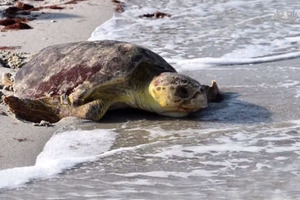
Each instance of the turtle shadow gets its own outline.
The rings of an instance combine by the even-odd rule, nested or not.
[[[240,95],[237,93],[227,92],[222,94],[223,100],[217,103],[214,102],[210,103],[208,107],[204,109],[199,112],[194,113],[189,116],[190,120],[202,121],[211,122],[230,123],[235,124],[245,124],[264,123],[268,123],[272,121],[271,117],[272,113],[267,109],[259,105],[237,99]]]
[[[115,110],[109,110],[105,115],[99,122],[100,123],[121,123],[130,121],[134,121],[147,120],[154,121],[156,120],[161,121],[170,120],[170,118],[159,115],[158,114],[145,111],[127,107],[129,108],[123,108]]]
[[[135,109],[129,108],[125,108],[117,110],[108,111],[104,118],[98,123],[122,123],[130,121],[138,121],[142,120],[155,121],[173,121],[177,123],[181,121],[204,122],[215,122],[222,123],[243,124],[266,123],[273,121],[271,119],[271,112],[265,108],[261,106],[248,102],[237,99],[240,95],[236,93],[225,92],[227,93],[222,93],[223,98],[222,101],[209,103],[208,107],[198,112],[192,114],[187,117],[183,118],[173,118],[161,116],[157,114]]]

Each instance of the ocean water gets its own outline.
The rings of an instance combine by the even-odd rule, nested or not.
[[[296,200],[300,198],[300,3],[296,1],[256,0],[247,1],[229,0],[189,0],[185,1],[171,0],[161,0],[143,1],[131,0],[125,3],[125,12],[116,14],[108,21],[95,29],[89,40],[113,39],[133,42],[149,48],[161,55],[181,73],[187,74],[205,84],[210,84],[210,80],[216,80],[225,98],[221,103],[211,103],[209,107],[186,118],[172,119],[145,112],[128,109],[109,112],[101,122],[97,123],[82,120],[55,133],[38,157],[34,166],[10,169],[0,171],[0,199],[193,199],[245,199]],[[165,12],[171,14],[170,18],[156,19],[138,18],[143,14],[152,13],[157,11]]]

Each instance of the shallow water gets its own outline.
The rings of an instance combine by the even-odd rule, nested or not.
[[[207,108],[184,119],[172,119],[134,110],[110,111],[100,123],[81,121],[56,133],[46,145],[44,150],[37,159],[36,165],[32,167],[5,170],[0,171],[0,188],[12,188],[23,186],[17,189],[1,189],[0,199],[232,199],[300,199],[300,193],[300,49],[300,18],[296,19],[294,23],[286,23],[272,17],[277,10],[283,9],[287,11],[299,9],[300,4],[295,1],[227,1],[166,1],[131,1],[127,3],[125,13],[115,15],[113,19],[96,29],[91,39],[114,39],[131,41],[150,48],[163,56],[181,72],[209,85],[211,79],[216,79],[226,98],[221,102],[211,104]],[[137,16],[157,10],[172,14],[172,18],[158,20],[137,18]]]

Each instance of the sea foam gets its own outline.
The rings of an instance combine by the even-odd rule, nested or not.
[[[109,151],[115,139],[116,134],[113,130],[105,129],[96,129],[94,130],[75,130],[57,133],[52,136],[51,138],[46,144],[43,150],[39,155],[34,166],[13,168],[0,171],[0,189],[7,188],[14,188],[36,179],[47,179],[55,176],[67,169],[74,167],[77,164],[85,162],[90,162],[95,160],[103,153]]]
[[[280,2],[272,2],[272,6],[265,6],[261,5],[257,8],[257,3],[246,4],[241,1],[234,0],[229,2],[217,1],[203,3],[183,2],[179,6],[177,1],[156,1],[152,2],[146,1],[141,6],[139,2],[131,1],[126,2],[126,8],[124,13],[116,13],[112,18],[102,25],[96,28],[88,40],[119,40],[136,43],[150,49],[159,54],[173,65],[178,71],[187,70],[197,70],[215,65],[237,65],[254,64],[278,61],[300,57],[300,51],[298,31],[300,25],[295,23],[291,25],[278,22],[273,16],[275,11],[274,8],[283,6]],[[156,19],[138,18],[143,14],[156,12],[158,10],[171,14],[171,18]],[[241,13],[248,14],[247,18],[241,17]],[[213,19],[217,16],[223,19],[221,20]]]

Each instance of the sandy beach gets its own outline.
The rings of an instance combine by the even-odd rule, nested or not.
[[[75,118],[65,118],[50,127],[35,126],[31,123],[19,121],[2,105],[0,109],[0,167],[0,199],[10,200],[29,199],[39,200],[52,199],[103,199],[107,200],[126,199],[142,199],[219,200],[223,199],[238,200],[295,200],[300,198],[300,34],[299,30],[300,18],[300,11],[292,0],[282,1],[273,0],[269,1],[250,0],[202,1],[195,0],[183,1],[171,0],[149,1],[129,1],[107,0],[98,7],[110,12],[111,18],[101,25],[99,19],[85,36],[82,32],[94,19],[79,17],[76,9],[85,10],[84,14],[91,13],[90,9],[97,7],[93,0],[30,0],[29,4],[38,3],[31,14],[38,15],[34,21],[18,21],[14,26],[6,25],[0,26],[1,31],[0,57],[3,61],[3,52],[14,51],[35,54],[34,45],[46,46],[58,42],[75,41],[75,37],[80,36],[79,40],[116,40],[130,42],[147,48],[164,58],[180,74],[191,77],[204,85],[208,85],[215,80],[223,97],[221,102],[209,102],[207,107],[182,118],[172,118],[134,109],[120,109],[109,111],[97,122]],[[120,71],[113,71],[116,69],[102,53],[109,53],[114,62],[124,59],[132,58],[132,64],[138,62],[139,57],[144,59],[140,67],[146,67],[144,83],[158,72],[149,61],[158,58],[145,50],[145,56],[134,56],[125,44],[125,48],[118,48],[118,56],[110,51],[99,51],[100,65],[95,66],[95,70],[104,66],[100,71],[110,80],[115,80],[124,85],[142,87],[139,70],[133,70],[131,79],[121,79],[126,66],[126,62],[121,62]],[[186,81],[176,79],[166,86],[165,91],[171,90],[172,82],[181,84],[169,96],[182,96],[182,103],[189,102],[186,96],[197,97],[198,92],[189,88]],[[0,64],[16,68],[31,54],[10,54],[7,64]],[[22,31],[9,30],[20,27],[28,28],[35,39],[29,43]],[[68,77],[74,71],[70,71],[63,79],[54,77],[55,83],[70,83],[77,76]],[[9,37],[18,33],[18,42],[6,43],[4,36]],[[139,97],[137,104],[149,105],[149,98]],[[9,74],[4,74],[5,89],[10,89]],[[76,24],[68,34],[71,38],[63,40],[63,36],[72,24]],[[98,97],[102,99],[97,92],[85,99],[88,100]],[[3,75],[4,70],[11,72],[15,69],[0,67]],[[103,80],[95,74],[92,80]],[[18,11],[28,15],[26,9]],[[103,17],[103,13],[96,13],[99,18]],[[48,28],[53,35],[37,35],[49,33]],[[130,92],[133,96],[142,92]],[[90,51],[86,50],[83,55],[89,55]],[[115,85],[118,91],[123,86]],[[78,4],[64,4],[68,1]],[[62,98],[64,104],[69,100]],[[35,72],[46,74],[37,69]],[[56,30],[52,30],[51,26],[56,26]],[[107,67],[112,67],[110,74]],[[106,92],[111,87],[104,87]],[[9,20],[0,22],[8,24]],[[19,93],[16,84],[14,89]],[[74,60],[86,57],[80,56]],[[85,63],[94,63],[84,60]],[[77,52],[83,52],[76,48]]]
[[[95,0],[79,1],[74,4],[64,4],[71,1],[46,0],[44,1],[23,1],[35,7],[41,6],[45,7],[54,5],[63,7],[63,9],[46,9],[30,12],[36,19],[28,22],[32,29],[24,30],[10,30],[0,32],[0,45],[3,49],[8,47],[12,52],[24,52],[30,55],[37,53],[41,49],[50,45],[87,40],[96,27],[112,17],[113,12],[113,6],[110,0]],[[21,121],[15,118],[13,114],[8,111],[5,105],[1,102],[0,107],[0,170],[8,168],[33,165],[37,156],[42,150],[45,144],[56,130],[70,123],[75,119],[70,118],[63,120],[49,127],[41,126],[34,126],[32,123]],[[17,70],[3,67],[0,61],[0,77],[7,72],[14,74]],[[5,5],[1,0],[0,11],[2,15],[5,8],[13,5]],[[16,48],[12,51],[10,48]],[[0,98],[2,91],[0,89]],[[2,53],[7,51],[5,49]],[[10,93],[6,91],[4,93]]]

